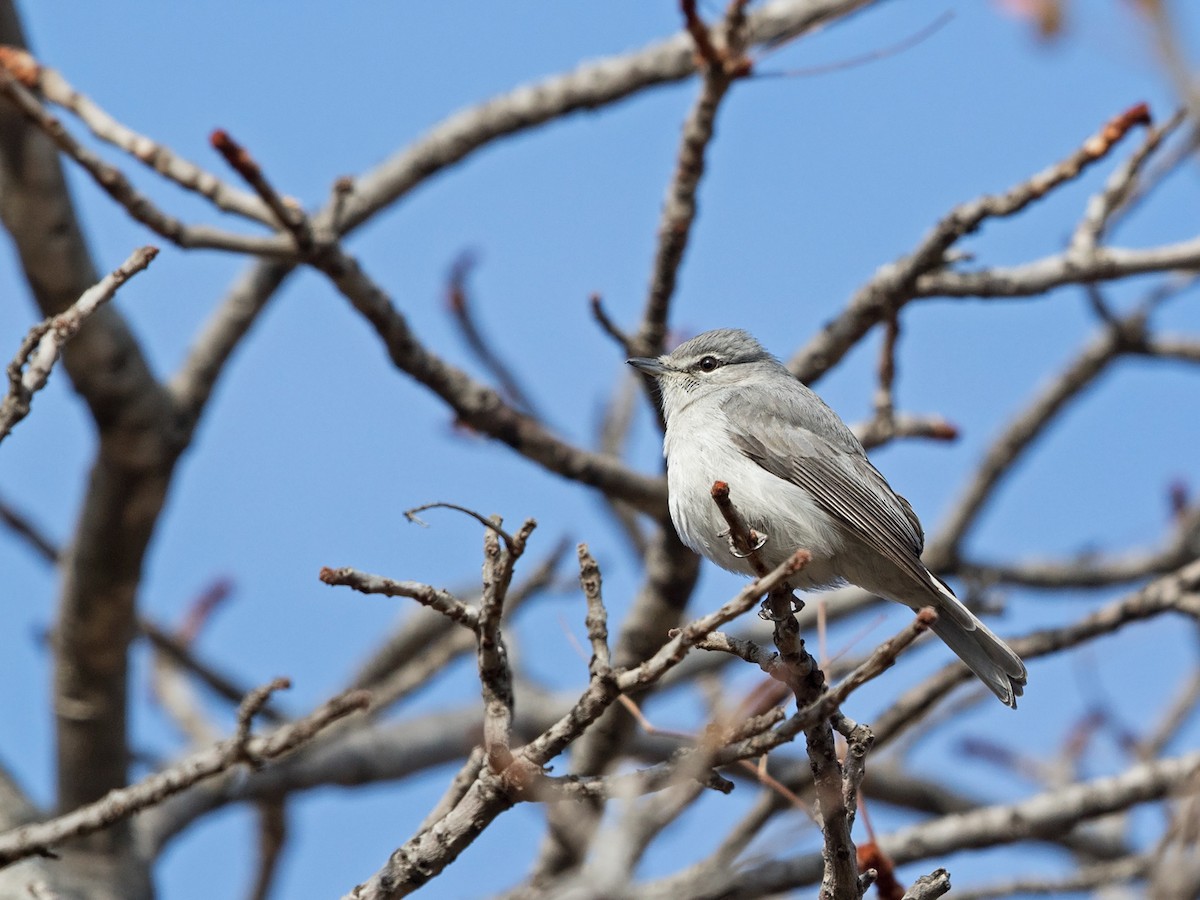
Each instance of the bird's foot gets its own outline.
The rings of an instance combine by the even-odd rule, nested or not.
[[[743,552],[739,551],[737,543],[728,529],[719,533],[718,537],[726,537],[729,539],[730,551],[733,556],[740,559],[746,558],[763,547],[767,542],[770,536],[766,533],[750,529],[748,533],[749,543],[750,544],[748,552]]]
[[[763,600],[758,615],[763,621],[778,622],[803,610],[805,604],[795,593],[784,587],[789,603],[785,612],[777,612],[775,604],[775,593],[773,592]]]

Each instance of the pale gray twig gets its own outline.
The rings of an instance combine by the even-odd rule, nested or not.
[[[1089,200],[1083,216],[1071,239],[1068,252],[1084,262],[1090,252],[1095,249],[1113,219],[1134,194],[1137,188],[1139,177],[1146,163],[1162,144],[1185,120],[1185,111],[1179,110],[1163,125],[1148,128],[1142,143],[1110,176],[1103,189]]]
[[[696,44],[697,55],[703,63],[700,92],[685,122],[675,168],[664,202],[658,229],[654,263],[640,325],[630,344],[631,355],[653,357],[664,352],[669,305],[675,289],[678,272],[688,244],[697,209],[696,194],[705,169],[707,150],[713,136],[717,113],[722,101],[735,80],[749,73],[750,65],[743,55],[746,24],[741,3],[731,3],[717,38],[719,49],[713,44],[706,27],[697,14],[695,0],[683,0],[682,5],[688,30]]]
[[[926,549],[927,558],[935,560],[938,568],[947,568],[956,560],[961,546],[985,505],[1004,477],[1011,472],[1014,464],[1055,417],[1118,358],[1124,353],[1136,351],[1145,341],[1145,312],[1138,310],[1113,325],[1105,326],[1034,400],[1031,404],[1009,423],[991,443],[982,460],[975,469],[970,482],[958,495],[953,507]]]
[[[274,236],[244,235],[204,225],[189,225],[162,210],[145,195],[136,189],[122,171],[107,163],[72,136],[57,118],[50,114],[37,97],[0,65],[0,93],[9,98],[28,119],[44,131],[64,154],[79,164],[95,183],[125,209],[130,216],[164,238],[181,247],[195,249],[215,249],[267,257],[294,257],[294,249],[290,239]]]
[[[939,221],[912,253],[880,269],[870,281],[853,296],[845,310],[795,354],[787,366],[802,382],[812,383],[836,363],[869,329],[889,315],[896,313],[912,298],[933,293],[953,293],[940,288],[945,278],[962,277],[945,270],[946,254],[958,240],[976,230],[987,218],[1012,216],[1060,185],[1077,177],[1088,167],[1104,157],[1131,128],[1138,124],[1149,124],[1148,111],[1144,104],[1129,109],[1114,118],[1066,158],[999,195],[986,195],[957,207]],[[938,289],[930,290],[930,280],[937,281]],[[989,269],[983,276],[996,272]]]
[[[133,252],[124,263],[83,294],[65,311],[46,320],[29,332],[7,370],[8,390],[0,404],[0,442],[8,435],[16,424],[28,414],[33,395],[44,387],[65,343],[73,337],[96,310],[109,301],[127,280],[146,268],[159,252],[154,246],[145,246]],[[11,78],[0,68],[0,78]]]
[[[941,856],[966,849],[1022,841],[1050,832],[1064,832],[1079,823],[1138,804],[1161,799],[1183,784],[1200,766],[1200,752],[1138,764],[1121,774],[1051,790],[1013,804],[992,806],[915,825],[879,838],[879,848],[898,865]],[[750,898],[795,889],[821,881],[824,864],[820,854],[810,854],[744,868],[719,870],[709,867],[647,884],[635,894],[643,900],[680,896],[699,898]]]
[[[62,842],[103,829],[223,771],[240,762],[251,760],[260,763],[277,758],[306,742],[331,723],[365,706],[366,692],[350,692],[335,698],[306,716],[261,737],[250,737],[249,722],[251,714],[265,702],[270,691],[259,688],[250,694],[244,702],[237,735],[232,739],[198,752],[132,786],[111,791],[98,801],[51,820],[23,826],[0,835],[0,867],[28,856],[45,852]],[[278,689],[278,682],[273,682],[270,689]]]
[[[939,868],[929,875],[921,876],[904,894],[901,900],[934,900],[946,894],[951,888],[949,873],[944,869]]]
[[[345,567],[335,569],[324,566],[319,573],[320,581],[333,586],[348,586],[362,593],[414,599],[461,625],[473,630],[478,627],[478,611],[446,591],[421,583],[409,581],[398,581]]]
[[[494,529],[487,530],[484,535],[483,585],[476,627],[478,668],[485,713],[483,734],[485,754],[489,769],[495,774],[502,774],[512,763],[510,744],[514,701],[511,670],[505,643],[500,627],[505,597],[511,580],[513,565],[525,542],[508,541],[504,550],[500,545],[500,516],[493,516]]]
[[[1023,638],[1011,639],[1007,643],[1025,660],[1035,659],[1113,632],[1130,623],[1174,611],[1193,617],[1200,617],[1200,560],[1196,560],[1176,571],[1153,581],[1139,590],[1106,606],[1070,625],[1038,631]],[[959,684],[970,679],[970,671],[956,661],[900,697],[873,725],[879,744],[889,742],[925,715],[932,706]]]
[[[1141,855],[1134,855],[1119,860],[1093,863],[1081,866],[1075,873],[1066,876],[1052,877],[1024,877],[1008,879],[989,885],[955,890],[954,900],[997,900],[1018,895],[1044,895],[1052,897],[1061,896],[1102,888],[1111,889],[1122,883],[1143,879],[1154,862],[1151,858]]]
[[[38,91],[45,100],[67,109],[80,119],[96,137],[116,147],[177,185],[204,197],[219,209],[237,214],[269,226],[275,225],[269,210],[253,195],[239,190],[198,165],[184,158],[168,147],[132,130],[114,118],[90,98],[73,86],[60,71],[40,64],[25,50],[13,47],[0,47],[0,64],[16,75],[27,88]]]

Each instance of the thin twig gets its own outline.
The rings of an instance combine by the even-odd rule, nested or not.
[[[261,167],[245,147],[233,139],[225,130],[217,129],[210,134],[210,143],[226,161],[253,189],[271,211],[280,226],[290,233],[301,256],[308,256],[314,250],[314,238],[312,228],[307,216],[295,201],[285,200],[276,190],[262,171]]]
[[[41,128],[62,152],[81,166],[97,185],[125,209],[130,216],[164,238],[181,247],[215,249],[271,257],[293,257],[294,251],[291,240],[270,236],[243,235],[203,225],[188,225],[160,209],[148,197],[137,190],[122,171],[107,163],[72,136],[57,118],[48,112],[37,97],[21,84],[0,65],[0,93],[9,98],[30,122]]]
[[[29,413],[32,396],[44,387],[65,343],[77,333],[89,316],[114,296],[116,292],[129,278],[145,269],[159,252],[154,246],[145,246],[137,250],[120,266],[83,294],[65,311],[44,321],[29,332],[7,370],[9,386],[6,395],[0,402],[0,442],[6,437],[15,425]],[[1,70],[3,77],[12,78]]]
[[[138,629],[155,650],[181,669],[189,673],[221,698],[236,703],[247,694],[247,689],[238,684],[233,678],[219,671],[209,663],[199,659],[194,651],[185,640],[168,632],[147,618],[138,620]],[[269,702],[259,711],[262,717],[275,724],[280,724],[288,720],[288,716]]]
[[[484,533],[483,586],[477,623],[478,670],[484,704],[484,721],[483,732],[485,755],[490,772],[502,774],[513,762],[510,746],[514,701],[511,670],[506,647],[500,628],[503,606],[512,573],[513,550],[501,550],[498,536],[501,532],[499,516],[490,519],[496,527]]]
[[[882,421],[877,417],[873,417],[867,422],[855,425],[851,428],[865,450],[870,450],[887,444],[898,439],[910,439],[914,438],[948,442],[958,440],[959,430],[956,425],[940,416],[923,416],[893,413],[888,420]]]
[[[257,861],[254,878],[249,894],[249,900],[268,900],[280,872],[280,864],[283,859],[288,833],[287,801],[283,797],[256,802],[255,809],[258,824],[257,835]]]
[[[843,768],[838,759],[830,718],[837,705],[829,705],[827,713],[813,717],[805,729],[806,748],[813,771],[822,829],[825,870],[820,896],[824,900],[861,896],[857,866],[857,855],[851,833],[855,808],[845,800],[857,791],[857,781],[847,781],[852,774],[859,781],[865,771],[860,765],[853,771]],[[773,637],[786,681],[801,707],[820,703],[825,687],[824,673],[806,649],[800,635],[791,592],[786,584],[771,591],[763,606],[763,615],[773,623]],[[713,484],[710,494],[730,529],[730,538],[737,554],[747,559],[757,573],[765,566],[758,553],[764,540],[745,523],[731,499],[729,484],[719,481]],[[872,741],[870,731],[855,736],[864,757]]]
[[[43,854],[65,841],[101,830],[248,759],[261,763],[276,759],[306,742],[332,723],[364,707],[369,699],[365,691],[353,691],[332,699],[307,716],[261,737],[251,737],[239,718],[239,728],[237,737],[191,755],[180,762],[131,786],[111,791],[99,800],[51,820],[21,827],[0,835],[0,867],[35,854]],[[243,709],[248,716],[254,707],[265,702],[270,690],[260,687],[248,697]]]
[[[659,224],[654,262],[640,326],[628,348],[639,356],[658,356],[663,352],[670,301],[675,291],[678,272],[686,251],[697,210],[697,191],[705,170],[707,151],[713,137],[717,113],[722,101],[735,80],[749,73],[750,67],[744,56],[745,23],[739,3],[732,4],[721,29],[722,47],[718,50],[710,40],[708,30],[697,14],[694,0],[680,0],[686,26],[695,43],[698,56],[704,61],[701,90],[685,122],[675,169],[667,193]]]
[[[60,71],[39,64],[25,49],[3,46],[0,50],[0,62],[29,89],[38,91],[44,99],[68,110],[80,119],[95,136],[125,152],[138,161],[182,188],[201,195],[222,211],[234,213],[267,225],[273,224],[271,213],[257,197],[236,188],[162,144],[134,131],[115,119],[95,102],[72,85]]]
[[[615,341],[626,357],[633,355],[631,348],[631,338],[622,331],[605,311],[601,295],[594,292],[589,298],[589,302],[593,317],[604,332]]]
[[[787,366],[801,380],[809,385],[831,368],[873,326],[913,298],[929,292],[922,279],[962,278],[959,273],[945,273],[946,254],[957,241],[976,230],[988,218],[1011,216],[1065,183],[1077,177],[1088,167],[1106,156],[1120,139],[1134,126],[1150,124],[1148,108],[1140,103],[1116,116],[1068,157],[999,195],[986,195],[957,207],[939,221],[912,253],[881,269],[851,300],[846,309],[792,357]]]
[[[759,65],[766,54],[759,55],[755,61],[755,70],[751,77],[756,78],[797,78],[819,76],[862,66],[904,53],[927,40],[951,21],[954,16],[953,11],[946,11],[940,15],[927,25],[896,43],[862,54],[829,63],[777,71],[762,71]]]
[[[332,586],[343,585],[363,593],[405,597],[413,599],[444,615],[451,620],[473,630],[478,626],[478,611],[468,606],[447,591],[421,583],[409,581],[398,581],[345,567],[336,569],[324,566],[318,575],[321,581]]]
[[[53,565],[59,561],[61,554],[59,546],[36,524],[27,516],[5,501],[0,500],[0,522],[21,539],[44,561]]]
[[[1186,117],[1185,110],[1178,110],[1165,124],[1148,128],[1142,143],[1110,176],[1103,189],[1089,200],[1083,216],[1072,237],[1068,252],[1082,260],[1098,245],[1111,221],[1129,201],[1136,191],[1139,177],[1146,163],[1158,149],[1164,140],[1172,134],[1182,124]]]
[[[586,625],[589,639],[592,647],[592,658],[589,664],[589,670],[593,677],[600,677],[610,669],[610,654],[608,643],[607,612],[602,598],[600,569],[586,544],[580,543],[577,548],[580,572],[580,582],[585,596],[587,607]]]
[[[446,289],[446,305],[460,333],[481,364],[496,380],[503,394],[515,407],[539,420],[545,421],[532,399],[532,395],[523,387],[513,371],[490,345],[475,318],[471,295],[467,288],[467,279],[476,264],[476,256],[469,251],[461,253],[451,266]]]
[[[476,511],[459,505],[447,502],[432,502],[405,510],[403,514],[408,521],[424,527],[429,527],[417,514],[431,509],[447,509],[460,512],[473,518],[503,539],[508,549],[512,551],[514,547],[514,538],[501,528],[496,522]]]

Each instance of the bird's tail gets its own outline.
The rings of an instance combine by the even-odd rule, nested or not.
[[[1027,681],[1027,670],[1018,655],[975,616],[935,577],[938,589],[938,603],[935,607],[939,616],[931,629],[1003,703],[1016,709],[1016,698],[1022,695]]]

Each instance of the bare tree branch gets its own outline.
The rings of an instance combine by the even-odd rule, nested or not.
[[[936,293],[954,295],[953,291],[928,289],[929,283],[954,274],[942,272],[947,253],[958,240],[976,230],[987,218],[1011,216],[1062,184],[1077,177],[1089,166],[1106,156],[1120,139],[1136,124],[1149,124],[1149,112],[1144,104],[1131,108],[1115,117],[1068,157],[1000,195],[987,195],[957,207],[941,220],[911,254],[880,269],[872,279],[855,294],[846,309],[788,361],[788,367],[802,382],[812,383],[837,362],[873,326],[914,297]]]
[[[718,108],[735,80],[749,73],[750,64],[743,55],[745,21],[741,3],[731,3],[721,29],[719,51],[710,40],[708,30],[697,14],[695,0],[681,0],[687,28],[696,44],[697,55],[704,61],[700,92],[685,122],[676,166],[668,189],[659,224],[653,270],[640,326],[631,343],[632,356],[658,356],[663,352],[669,306],[696,214],[696,193],[704,173],[707,148],[713,137]]]
[[[1026,637],[1008,641],[1010,645],[1025,661],[1056,652],[1119,629],[1128,623],[1171,612],[1177,612],[1194,617],[1200,616],[1200,560],[1196,560],[1175,572],[1157,579],[1129,596],[1106,606],[1071,625],[1034,632]],[[969,679],[970,672],[964,667],[956,663],[945,668],[922,684],[906,693],[873,724],[878,743],[885,744],[910,725],[956,685]]]
[[[540,414],[530,392],[525,389],[514,372],[491,346],[475,317],[472,296],[467,287],[468,277],[476,264],[476,256],[469,252],[463,252],[452,265],[447,279],[446,296],[446,305],[463,338],[478,360],[495,379],[506,399],[523,412],[538,420],[545,421],[544,416]]]
[[[146,268],[159,252],[156,247],[147,246],[135,251],[124,263],[86,292],[64,312],[50,318],[31,330],[8,368],[9,390],[0,403],[0,442],[7,436],[15,424],[28,414],[33,394],[44,387],[65,343],[81,329],[84,323],[97,309],[110,300],[127,280]]]
[[[1178,757],[1139,764],[1119,775],[1071,785],[1010,805],[997,805],[920,824],[880,838],[880,846],[896,864],[906,864],[966,849],[1019,841],[1050,832],[1063,832],[1076,823],[1142,803],[1157,800],[1172,792],[1200,767],[1200,752]],[[642,899],[674,896],[752,898],[819,882],[824,865],[819,855],[813,854],[720,873],[710,870],[703,873],[706,880],[698,881],[695,873],[686,880],[668,879],[644,886],[636,895]]]
[[[1113,326],[1104,328],[1035,399],[1031,404],[1014,419],[992,443],[973,475],[970,483],[959,495],[926,552],[937,561],[956,559],[960,546],[1003,477],[1011,471],[1014,463],[1068,403],[1074,400],[1103,373],[1108,366],[1122,354],[1142,344],[1145,333],[1145,315],[1139,310]]]
[[[61,551],[56,542],[49,537],[39,526],[23,513],[0,498],[0,522],[32,549],[36,555],[46,562],[53,565],[57,563],[61,555]]]
[[[997,563],[965,561],[953,567],[955,573],[965,578],[986,584],[1001,583],[1041,588],[1082,588],[1122,584],[1173,571],[1200,555],[1200,509],[1191,509],[1179,518],[1162,549],[1133,551],[1109,557],[1086,553],[1077,559],[1043,562],[1034,560],[1011,563]]]
[[[594,109],[617,102],[647,88],[685,79],[696,72],[692,37],[683,30],[675,36],[637,52],[619,55],[580,66],[575,71],[520,87],[484,103],[457,113],[430,130],[427,134],[357,179],[341,215],[342,233],[351,230],[383,208],[389,206],[435,174],[498,139],[559,119],[573,112]],[[747,16],[747,42],[756,45],[781,43],[831,23],[871,4],[875,0],[773,0]]]
[[[72,136],[57,118],[50,114],[34,95],[0,65],[0,93],[6,97],[33,123],[48,135],[63,153],[77,162],[97,184],[128,212],[130,216],[166,239],[184,248],[215,249],[266,256],[290,257],[293,253],[289,242],[278,238],[243,235],[203,225],[188,225],[159,209],[148,197],[137,190],[121,170],[108,164]]]
[[[76,531],[58,547],[13,524],[64,577],[55,634],[58,807],[76,811],[47,821],[7,772],[0,768],[0,823],[17,828],[66,828],[26,853],[62,851],[52,865],[33,857],[0,873],[0,892],[139,900],[152,896],[151,867],[172,836],[230,802],[254,806],[261,826],[256,893],[267,892],[285,839],[290,794],[318,786],[398,780],[438,764],[461,768],[419,829],[352,896],[399,897],[433,879],[507,809],[521,802],[544,802],[551,827],[532,876],[516,896],[748,896],[787,889],[802,872],[830,898],[859,898],[871,882],[900,897],[892,861],[1011,841],[1039,842],[1077,854],[1078,879],[1139,878],[1160,894],[1195,883],[1187,855],[1199,816],[1194,775],[1180,776],[1155,754],[1175,745],[1196,704],[1196,679],[1170,677],[1180,696],[1148,727],[1133,729],[1102,709],[1072,724],[1053,763],[1027,764],[1047,787],[1031,800],[987,806],[894,764],[865,773],[868,752],[906,735],[936,734],[963,705],[940,702],[966,675],[949,666],[886,706],[871,729],[840,709],[854,691],[890,667],[930,624],[925,611],[871,653],[861,648],[868,625],[821,670],[801,640],[801,625],[816,620],[825,660],[825,627],[873,604],[862,592],[841,592],[845,605],[796,611],[779,570],[757,581],[715,613],[687,621],[683,612],[696,583],[697,561],[669,526],[664,479],[635,472],[622,462],[632,406],[614,406],[598,453],[558,436],[519,396],[517,373],[498,365],[495,391],[458,370],[416,337],[402,308],[339,240],[434,175],[500,139],[695,73],[699,82],[664,205],[646,299],[636,334],[624,334],[595,302],[600,325],[623,346],[653,355],[662,347],[720,102],[752,65],[754,48],[769,48],[873,5],[879,0],[730,0],[723,21],[710,28],[694,0],[681,0],[683,31],[665,42],[541,80],[457,113],[368,173],[337,178],[324,208],[310,217],[227,132],[213,132],[213,143],[252,191],[240,190],[123,124],[25,51],[10,0],[0,0],[0,54],[0,208],[44,317],[64,312],[96,280],[59,171],[59,152],[72,157],[129,215],[184,246],[215,246],[257,257],[221,300],[170,384],[159,383],[114,307],[100,307],[63,351],[63,362],[98,426],[99,446]],[[523,596],[512,575],[533,523],[514,533],[467,509],[486,526],[483,586],[457,593],[346,569],[322,571],[327,581],[426,604],[361,665],[355,681],[375,691],[349,695],[367,714],[297,732],[298,751],[261,768],[256,750],[306,719],[254,739],[251,717],[266,715],[267,689],[244,699],[234,738],[127,788],[129,653],[145,556],[175,472],[225,365],[289,273],[301,265],[324,274],[367,322],[396,369],[436,395],[464,426],[508,445],[541,468],[593,489],[617,512],[645,569],[636,597],[604,597],[599,566],[583,544],[578,552],[589,652],[586,686],[569,694],[551,693],[508,657],[511,614]],[[1197,364],[1200,337],[1152,333],[1148,316],[1161,300],[1195,284],[1200,252],[1195,240],[1134,250],[1101,245],[1196,141],[1169,141],[1181,118],[1155,128],[1088,202],[1067,248],[1041,260],[967,272],[957,245],[990,218],[1015,215],[1100,159],[1149,113],[1134,106],[1065,159],[1007,192],[959,205],[907,256],[879,271],[792,361],[806,380],[818,378],[883,322],[874,415],[858,432],[870,447],[903,438],[953,439],[955,428],[939,416],[897,413],[897,340],[902,306],[925,296],[1030,296],[1057,284],[1084,286],[1102,331],[999,436],[959,496],[941,536],[929,546],[929,565],[986,585],[1103,586],[1153,577],[1155,581],[1067,626],[1034,632],[1013,645],[1030,659],[1053,655],[1166,611],[1200,619],[1198,512],[1184,488],[1174,491],[1170,531],[1157,548],[1051,560],[990,561],[986,546],[968,560],[962,548],[975,523],[1040,435],[1119,358],[1134,356]],[[724,834],[714,855],[666,880],[638,886],[637,868],[658,835],[709,791],[729,792],[736,782],[768,787],[748,815]],[[72,133],[49,110],[65,107],[96,137],[251,225],[251,235],[181,222],[127,176]],[[143,627],[201,733],[214,725],[194,696],[195,682],[235,699],[244,688],[178,640]],[[481,703],[388,722],[381,713],[473,649]],[[822,827],[822,853],[782,860],[738,859],[780,809],[802,809]],[[862,792],[932,818],[888,837],[852,840]],[[1107,781],[1073,784],[1099,734],[1117,742],[1133,767]],[[1161,276],[1141,309],[1122,316],[1095,285],[1142,272]],[[655,727],[656,703],[679,701],[682,688],[711,711],[707,728],[670,732]],[[1132,804],[1161,800],[1168,825],[1156,847],[1127,827]],[[764,627],[716,630],[756,604],[765,589],[777,655],[769,654]],[[746,661],[772,676],[728,695],[716,676]],[[949,885],[940,869],[912,886],[906,897],[938,897]],[[725,496],[733,536],[751,556],[755,540]],[[30,369],[16,365],[11,381],[28,409]],[[48,331],[26,341],[19,360],[33,359]],[[569,751],[569,775],[546,768]],[[804,732],[808,755],[783,747]],[[216,766],[194,781],[193,761]],[[798,704],[792,716],[781,706],[790,690]],[[485,366],[492,345],[475,334]],[[21,402],[0,405],[0,440],[7,413]],[[1184,84],[1178,46],[1172,76]],[[551,579],[532,576],[530,594]],[[203,754],[224,748],[218,766]]]
[[[341,585],[348,586],[362,593],[411,598],[436,611],[457,623],[473,630],[478,627],[478,612],[446,591],[416,582],[399,581],[358,571],[350,568],[334,568],[325,567],[318,573],[321,581],[332,586]]]
[[[971,272],[940,271],[923,274],[915,283],[915,297],[949,297],[1012,298],[1040,295],[1069,284],[1117,280],[1141,274],[1179,270],[1193,272],[1200,268],[1200,237],[1188,240],[1147,249],[1131,249],[1112,247],[1098,247],[1083,260],[1077,260],[1065,253],[1046,257],[1017,266],[992,268]]]
[[[857,854],[852,835],[855,808],[847,802],[847,796],[853,797],[858,784],[849,789],[850,769],[840,766],[830,716],[837,707],[829,707],[826,714],[810,718],[804,730],[807,751],[812,769],[823,838],[824,871],[820,892],[821,900],[856,900],[863,895],[858,876]],[[779,652],[779,664],[772,674],[784,680],[801,708],[819,703],[825,688],[825,677],[817,663],[806,651],[794,612],[790,585],[784,584],[769,593],[761,613],[773,623],[773,641]],[[755,571],[761,573],[766,566],[757,553],[766,540],[748,526],[732,502],[730,486],[718,480],[712,487],[712,498],[729,526],[730,539],[737,555],[749,559]],[[868,729],[858,738],[864,756],[874,739]],[[805,549],[796,552],[806,562],[811,558]]]
[[[350,894],[357,899],[403,896],[422,885],[448,864],[487,827],[495,817],[512,806],[531,785],[536,790],[537,774],[543,765],[579,736],[614,700],[618,691],[627,691],[654,681],[685,656],[686,652],[704,635],[752,606],[763,593],[795,571],[800,559],[790,559],[765,578],[756,580],[718,611],[691,623],[650,660],[635,669],[614,675],[600,669],[572,710],[516,753],[514,761],[497,774],[485,766],[456,804],[440,821],[420,833],[393,853],[384,867]]]
[[[239,190],[163,145],[126,127],[66,80],[61,72],[41,65],[25,50],[18,47],[0,46],[0,65],[19,79],[24,86],[41,94],[47,101],[66,108],[80,119],[95,136],[116,147],[184,189],[198,193],[222,211],[235,213],[269,226],[275,224],[271,214],[255,196]]]
[[[1158,149],[1164,140],[1177,130],[1186,117],[1181,109],[1162,126],[1153,126],[1148,129],[1141,146],[1113,172],[1101,192],[1092,197],[1071,240],[1069,253],[1078,258],[1084,258],[1096,247],[1112,220],[1134,195],[1139,177],[1146,163]]]
[[[1059,896],[1099,888],[1107,888],[1144,877],[1153,862],[1149,858],[1139,855],[1111,862],[1095,863],[1083,866],[1075,873],[1066,877],[1028,878],[1013,879],[988,886],[956,890],[954,897],[966,900],[989,900],[993,898],[1006,898],[1021,894],[1043,894],[1051,896]]]
[[[275,682],[266,689],[258,689],[245,699],[239,718],[238,735],[234,738],[195,754],[133,786],[111,791],[98,801],[52,820],[22,827],[0,835],[0,867],[28,856],[46,852],[58,844],[102,829],[218,773],[244,761],[253,761],[256,765],[277,758],[310,740],[329,724],[363,707],[368,699],[364,692],[351,692],[336,698],[302,719],[278,729],[265,737],[252,738],[249,731],[249,721],[255,710],[265,702],[270,692],[286,686],[286,682]]]
[[[463,424],[503,442],[550,471],[597,488],[658,517],[665,517],[665,485],[659,480],[633,473],[612,457],[574,447],[553,436],[541,423],[509,406],[491,389],[484,387],[425,348],[411,332],[404,316],[395,308],[386,294],[365,274],[355,259],[333,248],[318,263],[342,293],[375,329],[395,365],[440,396],[458,415]]]

